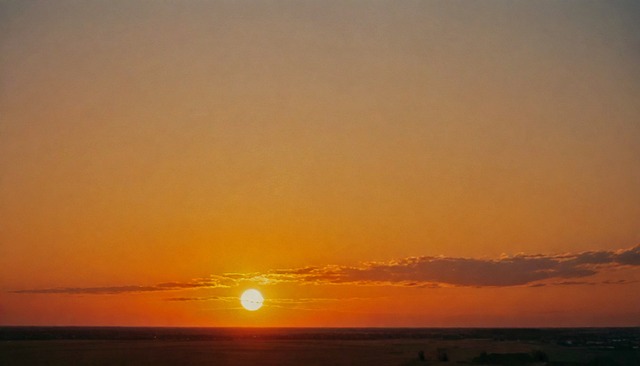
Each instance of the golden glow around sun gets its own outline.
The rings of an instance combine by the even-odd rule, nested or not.
[[[255,311],[259,309],[263,306],[264,299],[261,293],[257,290],[253,289],[249,289],[244,292],[241,296],[240,301],[242,306],[247,310],[251,311]]]

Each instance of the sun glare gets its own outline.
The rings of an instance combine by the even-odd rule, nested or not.
[[[255,311],[259,309],[263,306],[264,299],[261,293],[257,290],[253,289],[249,289],[244,292],[241,296],[240,301],[242,306],[247,310],[251,311]]]

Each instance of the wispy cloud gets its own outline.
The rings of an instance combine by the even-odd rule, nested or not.
[[[544,286],[540,282],[555,280],[557,285],[581,285],[596,284],[595,282],[579,280],[609,269],[621,267],[640,266],[640,245],[631,248],[614,251],[592,251],[554,255],[537,254],[531,255],[523,254],[487,259],[434,256],[411,257],[383,262],[366,262],[356,266],[341,266],[337,265],[311,266],[288,269],[276,269],[264,272],[244,273],[228,273],[197,279],[187,282],[168,282],[149,286],[139,285],[100,287],[70,287],[18,290],[11,292],[26,294],[117,294],[184,290],[206,288],[221,288],[235,286],[245,282],[267,285],[283,283],[324,285],[329,284],[351,284],[377,286],[395,286],[429,288],[453,286],[472,287],[491,287],[527,285],[531,287],[539,287]],[[172,301],[200,301],[222,299],[215,297],[175,297],[167,300]],[[599,282],[599,284],[627,284],[633,281],[618,280]]]
[[[178,297],[166,298],[165,301],[185,302],[196,301],[238,301],[238,297],[232,297],[212,296],[206,296],[202,297]]]
[[[263,300],[265,304],[301,304],[314,303],[327,302],[364,300],[379,299],[382,297],[352,297],[338,298],[316,297],[310,298],[271,298]],[[174,297],[164,299],[167,301],[176,301],[180,302],[197,301],[238,301],[239,297],[227,296],[207,296],[203,297]]]
[[[63,287],[39,289],[13,290],[12,293],[28,294],[74,294],[101,295],[150,292],[172,291],[193,289],[206,288],[225,288],[235,285],[235,281],[219,276],[212,276],[208,278],[197,279],[187,282],[169,282],[146,286],[140,285],[113,286],[99,287]]]
[[[349,297],[341,298],[319,297],[308,297],[306,298],[268,298],[264,300],[263,306],[269,308],[277,308],[291,310],[303,310],[308,311],[327,310],[327,305],[331,304],[358,301],[369,301],[381,299],[385,297]],[[163,299],[166,301],[175,302],[210,302],[223,304],[222,307],[216,307],[215,310],[231,310],[242,309],[241,307],[233,306],[229,304],[235,304],[239,301],[239,297],[227,296],[205,296],[203,297],[175,297]]]

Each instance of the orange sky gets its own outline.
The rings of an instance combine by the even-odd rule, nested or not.
[[[640,6],[632,1],[533,2],[231,1],[168,1],[54,2],[0,2],[0,324],[47,325],[296,326],[569,326],[640,325],[640,72]],[[252,314],[239,308],[238,295],[250,286],[261,290],[267,299],[264,308]]]

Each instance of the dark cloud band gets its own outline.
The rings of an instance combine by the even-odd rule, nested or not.
[[[424,287],[454,286],[489,287],[529,285],[534,288],[541,281],[558,279],[560,284],[585,284],[575,279],[592,276],[611,267],[640,266],[640,245],[631,248],[615,251],[591,251],[571,254],[553,255],[518,255],[493,259],[486,259],[422,256],[384,262],[370,262],[355,266],[339,266],[333,265],[287,269],[278,269],[260,273],[227,273],[187,282],[170,282],[147,286],[77,287],[18,290],[11,292],[26,294],[110,294],[170,291],[204,288],[215,288],[236,286],[241,282],[251,282],[263,284],[293,283],[302,284],[354,284],[380,286],[387,285],[426,288]],[[605,284],[619,284],[631,282],[623,280],[615,282],[601,282]],[[172,301],[184,301],[191,298],[176,298]]]
[[[254,281],[266,284],[288,282],[319,284],[340,284],[391,285],[414,287],[437,287],[442,285],[482,287],[487,286],[510,286],[525,285],[544,280],[555,279],[573,279],[591,276],[607,268],[623,266],[640,266],[640,245],[629,249],[616,251],[593,251],[574,254],[552,255],[519,255],[494,259],[483,259],[427,256],[406,258],[394,261],[365,263],[358,266],[328,266],[273,270],[265,273],[239,274],[229,274],[235,281]]]

